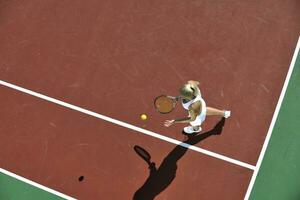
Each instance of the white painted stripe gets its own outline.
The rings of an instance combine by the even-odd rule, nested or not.
[[[50,193],[51,193],[58,196],[68,200],[76,200],[76,199],[66,195],[54,190],[44,186],[32,181],[20,176],[8,171],[4,169],[0,168],[0,172],[4,174],[14,178],[21,181],[38,188]]]
[[[254,166],[237,160],[221,155],[201,148],[191,145],[187,144],[177,140],[161,135],[148,130],[143,129],[127,123],[108,117],[88,110],[79,107],[59,100],[49,97],[33,91],[8,83],[1,80],[0,79],[0,84],[8,87],[28,94],[48,101],[57,104],[86,114],[106,121],[122,126],[135,131],[140,132],[153,137],[158,138],[165,141],[188,148],[201,153],[217,158],[231,163],[237,165],[253,170],[256,168]]]
[[[255,169],[253,174],[249,185],[245,196],[244,200],[248,200],[250,196],[252,190],[262,162],[264,156],[267,149],[268,144],[272,134],[274,126],[278,116],[287,88],[292,74],[299,51],[300,45],[300,37],[299,37],[294,54],[288,71],[279,99],[274,113],[273,116],[268,132],[265,140]]]

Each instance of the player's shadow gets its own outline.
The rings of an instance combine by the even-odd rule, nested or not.
[[[213,129],[205,133],[192,136],[189,136],[187,140],[184,141],[181,145],[177,145],[164,159],[158,169],[155,165],[155,163],[150,161],[150,156],[150,154],[143,149],[149,156],[148,158],[147,158],[141,154],[138,154],[147,162],[149,170],[149,175],[144,184],[136,191],[134,195],[133,200],[152,200],[169,186],[176,177],[177,165],[177,161],[182,158],[185,154],[187,152],[188,148],[182,146],[190,145],[194,145],[207,138],[213,135],[221,135],[222,129],[225,124],[225,118],[222,118],[215,126]]]

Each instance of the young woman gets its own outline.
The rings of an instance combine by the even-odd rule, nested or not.
[[[167,128],[168,127],[176,123],[188,123],[192,126],[188,126],[183,129],[186,134],[191,134],[196,133],[201,131],[201,125],[204,121],[207,115],[208,116],[221,116],[226,118],[230,117],[231,112],[226,110],[220,110],[215,108],[209,107],[207,107],[205,102],[201,96],[201,94],[200,90],[198,86],[199,82],[190,80],[192,81],[189,81],[181,87],[179,91],[180,93],[180,98],[182,101],[182,105],[184,109],[188,110],[189,116],[184,118],[177,119],[171,120],[166,120],[164,124]]]

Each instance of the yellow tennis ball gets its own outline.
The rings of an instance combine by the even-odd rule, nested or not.
[[[146,120],[147,119],[147,115],[145,114],[141,114],[140,116],[141,120]]]

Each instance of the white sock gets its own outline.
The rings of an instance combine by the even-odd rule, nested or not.
[[[225,118],[229,118],[231,114],[231,111],[224,111],[224,116]]]

